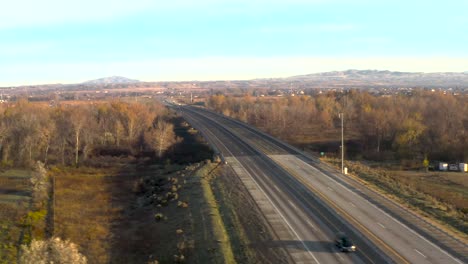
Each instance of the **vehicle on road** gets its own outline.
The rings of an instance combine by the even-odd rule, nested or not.
[[[356,251],[356,247],[346,234],[342,232],[340,232],[336,234],[335,245],[343,252],[352,252]]]

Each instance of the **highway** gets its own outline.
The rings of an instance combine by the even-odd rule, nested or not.
[[[256,201],[275,233],[277,240],[274,246],[286,248],[292,263],[467,263],[468,246],[426,222],[418,216],[372,191],[359,182],[340,174],[308,155],[241,122],[198,108],[187,106],[181,106],[175,109],[180,111],[186,120],[199,130],[213,147],[235,171]],[[334,236],[340,230],[348,234],[358,248],[356,253],[341,253],[334,245]]]

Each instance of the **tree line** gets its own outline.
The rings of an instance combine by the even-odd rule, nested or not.
[[[0,107],[0,153],[2,166],[31,166],[36,161],[41,161],[46,164],[77,165],[86,161],[93,155],[136,155],[144,151],[154,151],[158,157],[162,157],[165,151],[179,140],[174,133],[173,125],[168,119],[168,112],[162,104],[156,102],[150,103],[132,103],[120,101],[114,101],[98,103],[84,103],[80,102],[52,107],[44,104],[28,102],[25,98],[10,104],[5,104]]]
[[[253,97],[248,94],[242,97],[228,96],[221,94],[210,96],[206,102],[207,107],[224,114],[254,125],[274,135],[294,143],[298,143],[298,138],[305,139],[306,143],[316,142],[319,137],[323,140],[337,140],[341,126],[340,113],[344,113],[344,118],[347,141],[363,155],[367,158],[374,159],[424,159],[454,161],[466,161],[468,157],[468,107],[466,96],[457,96],[440,92],[417,91],[410,95],[378,96],[363,91],[351,90],[344,93],[331,92],[312,96],[264,97]]]

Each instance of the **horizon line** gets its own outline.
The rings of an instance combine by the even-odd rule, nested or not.
[[[8,85],[0,84],[0,88],[10,88],[21,87],[36,86],[59,85],[72,85],[87,84],[87,82],[90,82],[103,79],[116,77],[119,78],[123,78],[131,80],[136,80],[132,83],[150,83],[173,82],[206,82],[229,81],[248,81],[266,79],[284,79],[293,77],[309,75],[325,73],[341,72],[356,71],[368,71],[381,72],[404,73],[420,73],[425,74],[448,73],[457,73],[464,74],[468,73],[468,69],[467,71],[395,71],[391,70],[369,69],[353,69],[351,68],[344,70],[320,71],[303,74],[299,74],[287,76],[279,77],[267,77],[245,78],[206,79],[196,79],[168,80],[148,80],[148,78],[134,78],[128,77],[121,75],[111,75],[99,78],[93,79],[89,79],[84,81],[78,82],[52,82],[54,81],[46,82],[40,82],[32,84],[18,84]],[[132,82],[122,83],[120,84],[131,84]]]

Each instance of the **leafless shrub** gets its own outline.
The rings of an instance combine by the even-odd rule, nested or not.
[[[178,200],[177,206],[181,208],[187,208],[188,207],[188,203],[187,202],[179,201]]]
[[[158,223],[159,222],[162,220],[167,220],[167,216],[166,218],[162,213],[156,213],[155,215],[155,219]]]
[[[181,263],[185,262],[185,256],[181,254],[179,255],[174,255],[174,262],[177,263]]]
[[[31,176],[30,181],[32,189],[32,196],[33,200],[37,203],[40,203],[47,199],[50,186],[46,170],[43,163],[39,161],[38,160],[34,167],[34,171]]]
[[[20,264],[47,264],[52,263],[75,264],[87,264],[87,259],[83,254],[79,253],[77,245],[67,240],[63,240],[56,237],[44,241],[38,240],[33,240],[29,246],[25,245],[21,246],[21,255],[19,261]]]

